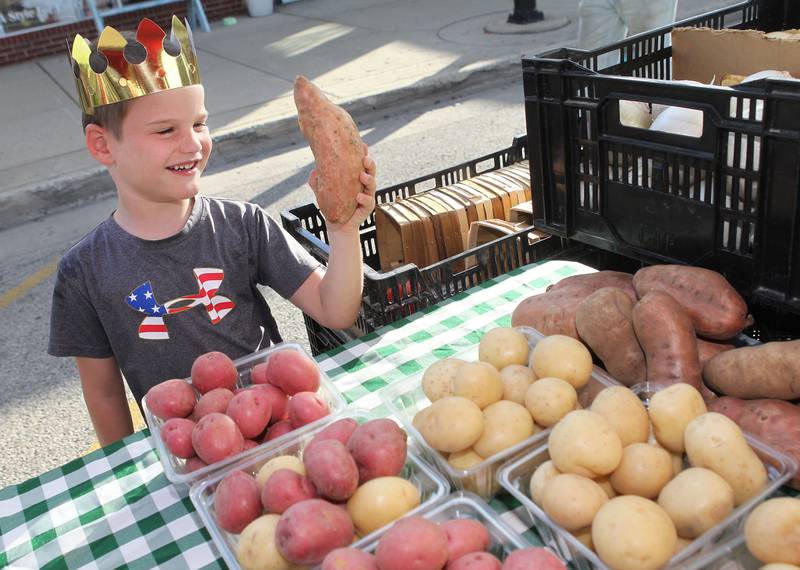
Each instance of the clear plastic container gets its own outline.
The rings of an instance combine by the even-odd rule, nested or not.
[[[491,539],[491,543],[487,551],[502,561],[515,550],[532,547],[523,537],[500,518],[496,511],[479,497],[473,493],[462,491],[457,491],[438,502],[421,509],[416,514],[432,521],[439,523],[457,519],[471,519],[482,523],[487,529]],[[374,552],[380,539],[388,529],[388,527],[368,539],[362,539],[352,546],[368,552]]]
[[[303,449],[317,433],[330,423],[343,418],[354,418],[360,425],[378,416],[368,411],[359,409],[347,409],[337,417],[328,416],[324,422],[308,430],[293,432],[288,440],[284,439],[279,445],[260,448],[256,453],[206,477],[192,485],[190,492],[190,498],[228,566],[235,570],[240,567],[236,559],[235,553],[239,535],[222,530],[217,524],[214,512],[214,499],[217,483],[233,470],[241,470],[255,475],[266,462],[281,455],[292,455],[302,458]],[[445,497],[449,491],[447,483],[437,472],[420,458],[413,441],[409,440],[406,464],[400,476],[413,483],[420,492],[421,504],[406,515],[412,515]],[[391,525],[387,525],[360,539],[359,543],[366,543]]]
[[[147,407],[146,399],[141,400],[146,421],[151,431],[151,438],[160,458],[166,477],[173,483],[190,485],[196,481],[260,450],[275,447],[290,438],[293,434],[305,432],[339,414],[346,406],[346,400],[325,373],[320,368],[320,387],[317,393],[327,404],[330,410],[329,416],[308,424],[280,437],[192,472],[185,472],[186,460],[175,456],[166,447],[161,437],[161,428],[165,421],[155,416]],[[302,353],[313,361],[313,359],[301,345],[290,343],[282,343],[256,352],[234,361],[239,374],[237,388],[251,386],[251,371],[257,365],[266,361],[276,352],[284,350],[293,350]],[[190,377],[183,380],[191,384]],[[196,393],[198,400],[201,394]]]
[[[549,459],[548,448],[547,443],[505,465],[498,472],[499,483],[526,508],[543,542],[555,550],[566,560],[570,561],[577,570],[610,570],[600,559],[598,555],[576,539],[573,535],[551,520],[545,512],[530,499],[529,486],[531,476],[537,467]],[[769,481],[766,487],[754,497],[739,506],[724,520],[695,539],[668,562],[662,569],[686,568],[688,562],[698,555],[712,552],[737,532],[739,523],[756,506],[775,493],[792,478],[797,469],[797,464],[794,459],[770,447],[745,432],[748,443],[766,464]]]
[[[388,407],[392,416],[400,421],[406,430],[416,440],[426,459],[440,470],[450,482],[454,489],[471,491],[487,501],[499,491],[500,487],[495,475],[500,466],[516,457],[523,452],[539,445],[548,438],[550,430],[545,429],[509,448],[468,469],[456,469],[449,464],[444,456],[428,445],[422,436],[412,423],[415,414],[431,404],[421,387],[423,372],[388,385],[379,392],[380,399]],[[596,395],[604,388],[621,384],[595,365],[589,383],[578,391],[579,403],[584,407],[590,405]],[[544,336],[533,328],[517,326],[517,330],[526,336],[532,350]],[[468,361],[478,361],[478,344],[451,356]]]

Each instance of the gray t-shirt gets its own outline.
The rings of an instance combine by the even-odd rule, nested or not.
[[[188,377],[195,357],[216,349],[236,359],[280,340],[276,326],[257,284],[266,285],[288,299],[320,264],[259,206],[237,201],[198,197],[186,225],[178,234],[162,240],[146,241],[127,233],[110,216],[64,255],[60,262],[54,291],[48,352],[53,356],[115,357],[138,403],[151,386],[167,379]]]

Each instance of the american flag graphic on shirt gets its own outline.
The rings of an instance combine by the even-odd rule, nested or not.
[[[138,327],[138,337],[147,340],[162,340],[170,338],[164,318],[166,316],[180,313],[198,306],[203,306],[212,324],[217,324],[235,307],[235,303],[226,297],[217,294],[224,278],[224,273],[221,269],[213,268],[197,268],[193,270],[198,286],[198,292],[173,299],[160,304],[157,300],[150,281],[145,282],[133,290],[126,298],[127,304],[136,311],[144,315],[144,319]]]

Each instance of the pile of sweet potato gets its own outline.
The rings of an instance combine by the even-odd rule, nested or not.
[[[800,340],[768,343],[737,348],[733,339],[752,322],[745,301],[721,274],[704,268],[674,265],[658,265],[640,269],[635,275],[611,271],[569,277],[548,288],[547,292],[524,299],[512,314],[512,324],[531,326],[546,335],[563,334],[575,337],[586,343],[612,376],[628,387],[644,381],[662,385],[685,382],[699,389],[708,403],[728,415],[742,427],[776,447],[800,459],[800,408],[790,401],[800,399]]]

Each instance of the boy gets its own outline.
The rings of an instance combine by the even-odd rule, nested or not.
[[[53,298],[49,354],[76,357],[85,402],[101,446],[132,433],[132,422],[124,391],[123,374],[138,404],[150,387],[166,379],[186,377],[196,356],[216,349],[235,359],[281,340],[258,284],[268,285],[324,326],[341,329],[354,323],[360,305],[363,273],[358,227],[374,208],[375,162],[366,156],[360,176],[364,189],[357,197],[358,206],[350,221],[327,225],[332,253],[326,271],[261,208],[253,204],[198,196],[200,177],[208,161],[212,145],[191,32],[174,16],[170,39],[152,20],[142,20],[135,37],[127,39],[111,28],[104,29],[94,51],[82,37],[76,37],[72,47],[72,64],[83,112],[87,150],[108,169],[117,189],[117,210],[65,254],[60,263]],[[316,191],[314,173],[308,181]]]

